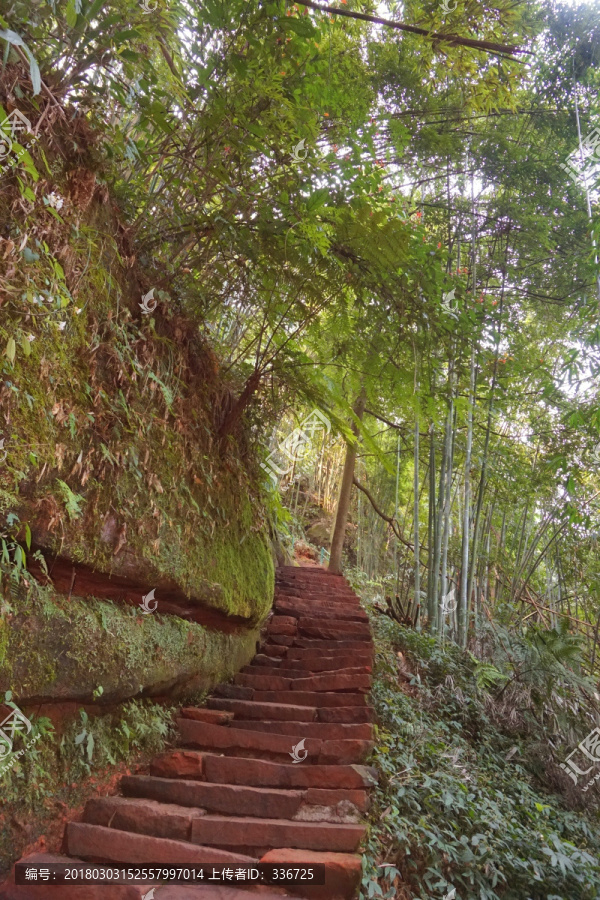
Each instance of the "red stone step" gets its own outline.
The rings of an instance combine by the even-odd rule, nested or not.
[[[298,739],[304,737],[314,737],[326,740],[364,739],[370,741],[373,737],[373,726],[368,723],[343,723],[276,721],[261,721],[236,719],[235,723],[238,728],[282,734],[294,735]]]
[[[318,900],[329,900],[334,897],[344,900],[350,900],[358,895],[362,874],[362,862],[361,855],[299,850],[288,848],[283,848],[270,851],[261,858],[260,863],[278,866],[287,864],[293,867],[325,864],[325,886],[312,886],[306,890],[306,896]]]
[[[342,608],[322,608],[310,606],[309,604],[298,602],[291,603],[278,600],[275,604],[276,610],[285,613],[293,611],[299,618],[304,617],[309,617],[330,620],[339,620],[361,622],[361,623],[368,622],[368,616],[361,610],[350,610]],[[285,631],[279,629],[278,633],[296,634],[297,626],[284,626],[291,630]],[[277,616],[269,624],[269,630],[271,631],[271,625],[277,625]]]
[[[250,700],[254,699],[255,692],[253,688],[235,684],[221,684],[216,686],[213,692],[214,696],[232,699],[241,699]]]
[[[181,710],[181,717],[188,718],[213,724],[218,724],[227,725],[233,718],[233,712],[220,711],[217,709],[211,709],[195,707],[186,707]]]
[[[268,622],[267,631],[272,634],[295,635],[297,630],[296,624],[282,624],[276,616]]]
[[[374,645],[371,639],[355,640],[345,640],[322,639],[305,637],[298,635],[294,641],[293,646],[297,648],[323,650],[327,649],[368,650],[374,653]]]
[[[107,803],[103,814],[118,812],[119,803],[135,804],[143,802],[138,798],[152,797],[158,807],[164,805],[170,808],[197,807],[193,812],[195,818],[206,810],[213,813],[273,818],[296,818],[322,816],[318,821],[337,820],[340,814],[339,804],[346,802],[363,811],[367,808],[367,794],[365,789],[328,789],[318,788],[280,789],[212,782],[205,782],[176,779],[150,778],[146,776],[127,776],[121,783],[127,798],[101,798]],[[332,811],[318,810],[313,807],[329,807]],[[113,827],[120,827],[113,822]]]
[[[344,604],[353,608],[362,608],[359,598],[350,591],[343,591],[339,590],[333,591],[327,588],[318,589],[314,588],[306,588],[301,585],[293,585],[289,583],[281,583],[276,586],[275,595],[276,599],[283,597],[294,597],[314,605],[327,606],[331,604],[340,605]]]
[[[335,574],[320,567],[314,566],[281,565],[276,569],[276,578],[291,576],[296,577],[313,578],[316,580],[325,579],[329,580],[333,583],[338,582],[347,584],[345,577],[340,574]]]
[[[357,654],[357,658],[371,665],[374,657],[374,648],[367,644],[361,644],[357,647],[346,646],[350,642],[316,641],[320,646],[306,647],[305,645],[309,639],[299,636],[291,646],[281,646],[272,644],[268,634],[264,643],[261,648],[262,654],[270,656],[279,655],[285,665],[286,659],[313,658],[321,658],[325,656],[344,656]],[[299,651],[307,650],[311,652],[313,656],[302,657],[294,655]]]
[[[197,839],[192,843],[154,837],[83,823],[69,822],[66,828],[67,853],[71,856],[78,856],[90,861],[128,863],[178,864],[204,862],[202,863],[245,866],[257,862],[255,858],[240,854],[218,849],[213,844],[199,848]]]
[[[330,648],[322,649],[307,649],[300,647],[291,647],[286,649],[286,662],[303,659],[310,660],[315,659],[319,660],[325,656],[328,658],[341,658],[350,655],[356,660],[365,661],[368,665],[372,662],[374,655],[373,651],[366,649],[353,649],[355,650]]]
[[[317,710],[313,707],[303,706],[283,705],[272,703],[260,703],[252,701],[238,700],[219,698],[209,698],[207,702],[211,708],[228,711],[235,715],[236,719],[282,720],[311,722],[317,719]]]
[[[285,691],[290,689],[291,679],[267,674],[237,674],[234,678],[235,685],[244,687],[253,688],[257,691]]]
[[[258,691],[285,691],[334,692],[338,691],[353,692],[365,692],[370,690],[371,682],[370,674],[360,673],[356,674],[336,673],[316,674],[308,677],[284,678],[273,675],[243,674],[236,675],[234,679],[235,684],[254,688]]]
[[[276,580],[275,586],[277,590],[289,588],[317,597],[323,594],[332,597],[339,596],[350,597],[356,602],[359,598],[347,584],[341,583],[336,584],[326,581],[314,582],[310,583],[304,579],[283,577]]]
[[[281,760],[293,765],[292,756],[293,738],[282,735],[200,723],[180,718],[177,722],[183,744],[197,747],[208,750],[218,750],[231,755],[241,755],[249,757],[264,756]],[[304,746],[308,754],[303,765],[354,763],[362,761],[372,750],[373,742],[368,740],[322,740],[311,738],[307,738]]]
[[[348,593],[344,594],[325,590],[321,592],[315,591],[306,591],[299,587],[293,587],[289,585],[282,585],[278,584],[275,588],[275,592],[274,597],[275,601],[283,599],[293,599],[316,606],[322,606],[329,607],[330,605],[343,607],[347,609],[362,609],[362,605],[356,594]]]
[[[368,740],[363,740],[351,739],[349,740],[329,740],[323,741],[317,762],[326,765],[351,763],[364,761],[374,748],[374,741]],[[307,742],[312,739],[308,738]]]
[[[157,777],[192,779],[203,779],[203,759],[206,755],[199,751],[178,749],[163,753],[153,759],[150,765],[150,775]]]
[[[197,747],[208,750],[216,750],[234,755],[275,757],[291,763],[291,752],[294,741],[282,735],[266,734],[229,727],[206,725],[189,720],[179,719],[177,723],[183,744]],[[310,763],[316,763],[322,748],[322,741],[315,739],[308,739],[305,746]]]
[[[306,678],[299,678],[292,681],[290,686],[292,691],[314,691],[318,692],[325,691],[331,692],[342,691],[352,692],[359,691],[369,692],[371,685],[371,677],[367,674],[348,674],[340,672],[336,673],[317,674]]]
[[[223,815],[292,819],[306,802],[302,791],[212,783],[198,781],[142,776],[125,776],[121,781],[122,790],[127,797],[150,798],[154,801],[160,801],[157,806],[178,804],[176,808],[187,807],[194,807]],[[121,798],[102,798],[112,800]],[[194,818],[199,814],[197,808]]]
[[[231,847],[250,847],[291,848],[351,852],[357,849],[366,831],[365,826],[354,824],[336,824],[316,822],[289,821],[277,819],[241,817],[231,818],[209,815],[195,819],[192,825],[192,841],[204,845],[221,845]]]
[[[367,672],[371,672],[371,659],[357,652],[351,656],[326,656],[322,654],[320,658],[304,659],[294,659],[286,658],[283,664],[287,670],[298,670],[314,672],[333,670],[342,670],[352,668],[360,668]]]
[[[207,782],[287,788],[316,788],[362,790],[377,783],[378,774],[375,768],[362,765],[317,765],[307,766],[301,763],[292,765],[242,757],[226,757],[203,753],[203,772]]]
[[[368,623],[368,617],[361,605],[346,600],[334,601],[325,598],[315,601],[300,597],[293,593],[286,594],[278,593],[274,601],[274,615],[272,621],[276,621],[280,615],[297,619],[302,616],[323,615],[329,618],[351,619]]]
[[[333,593],[326,590],[322,592],[305,591],[301,589],[288,586],[277,587],[274,596],[274,610],[277,603],[306,605],[313,609],[353,611],[366,614],[366,609],[356,595],[342,595]],[[278,613],[274,613],[298,618],[297,613]]]
[[[288,647],[283,645],[282,646],[270,643],[268,640],[262,645],[263,652],[271,656],[275,656],[282,657],[286,656],[288,651]]]
[[[333,789],[325,788],[308,788],[304,794],[307,806],[305,811],[301,810],[295,819],[299,819],[306,813],[312,816],[316,816],[317,810],[310,810],[310,806],[332,808],[334,821],[338,820],[342,811],[339,804],[351,804],[357,811],[364,812],[368,809],[369,801],[369,796],[366,790]],[[320,815],[328,815],[324,810]],[[329,821],[322,817],[319,821]],[[355,811],[348,810],[351,814]],[[316,817],[312,821],[317,821]]]
[[[259,666],[255,666],[251,664],[242,668],[241,674],[266,676],[264,675],[270,675],[281,678],[293,680],[300,678],[305,678],[312,674],[318,674],[305,669],[297,668]],[[370,674],[372,668],[365,664],[336,669],[336,673],[342,675],[351,675]]]
[[[294,599],[310,605],[314,607],[328,607],[333,606],[350,609],[362,610],[362,606],[358,597],[352,593],[330,592],[325,589],[321,592],[313,591],[306,591],[299,587],[287,585],[277,585],[274,596],[275,601],[282,599]]]
[[[286,647],[294,644],[297,639],[297,635],[295,636],[276,634],[270,634],[269,639],[270,643],[277,645]]]
[[[323,693],[294,691],[285,690],[281,691],[264,691],[245,688],[242,690],[253,690],[253,698],[258,702],[266,702],[312,706],[323,708],[336,707],[367,707],[367,697],[362,693],[337,693],[321,692]]]
[[[177,800],[156,801],[162,798],[147,795],[136,795],[142,799],[132,799],[128,797],[114,796],[93,798],[87,801],[82,818],[85,823],[144,835],[181,841],[190,841],[192,819],[204,814],[201,809],[188,809],[189,804],[180,804]],[[160,781],[172,782],[168,779],[154,779]]]
[[[317,709],[317,721],[325,723],[371,723],[374,719],[374,708],[367,706],[357,708],[352,706],[338,706]],[[343,693],[339,697],[352,696]]]
[[[368,626],[361,623],[354,623],[343,620],[321,620],[316,618],[306,617],[300,617],[298,624],[298,629],[303,635],[319,637],[328,640],[357,638],[370,639],[370,632]]]
[[[348,737],[371,737],[362,726],[371,725],[373,718],[373,711],[367,707],[336,707],[317,709],[318,718],[312,721],[295,720],[273,720],[268,722],[270,728],[276,733],[295,733],[297,729],[305,735],[319,736],[319,730],[313,726],[322,725],[343,725],[348,733]],[[234,727],[252,728],[258,725],[259,720],[243,716],[237,716],[234,722]],[[287,728],[280,729],[274,726],[276,721],[283,725],[291,724],[291,731]],[[350,734],[349,728],[357,728],[356,734]],[[342,739],[344,735],[340,733],[334,739]],[[265,729],[257,728],[257,730],[269,730]],[[265,719],[259,722],[264,723]]]

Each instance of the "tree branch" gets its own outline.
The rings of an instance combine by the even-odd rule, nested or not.
[[[404,539],[400,534],[396,523],[393,517],[389,517],[379,509],[373,497],[367,488],[360,483],[358,479],[354,476],[353,484],[366,495],[376,513],[385,521],[389,524],[399,541],[414,552],[414,546]]]
[[[529,52],[512,45],[497,44],[492,42],[466,38],[457,35],[432,32],[426,29],[387,19],[367,14],[329,6],[322,6],[310,0],[294,0],[294,5],[304,6],[320,11],[361,20],[428,37],[433,40],[441,41],[457,45],[469,47],[491,53],[498,53],[510,55],[517,53],[524,53]]]
[[[406,425],[400,425],[393,423],[381,415],[370,410],[366,408],[365,412],[375,418],[392,428],[402,432],[406,432],[407,430]]]

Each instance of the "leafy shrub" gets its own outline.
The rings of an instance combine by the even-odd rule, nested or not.
[[[372,615],[377,647],[373,700],[380,724],[373,762],[380,771],[380,783],[374,794],[363,867],[362,897],[407,900],[440,900],[455,887],[457,900],[593,900],[600,895],[600,865],[596,854],[600,845],[600,827],[593,797],[583,812],[568,811],[564,800],[536,778],[536,751],[543,728],[533,734],[525,728],[516,737],[514,727],[503,728],[490,713],[495,698],[488,690],[500,692],[507,679],[501,664],[483,663],[451,644],[443,648],[435,638],[406,629],[381,615]],[[532,675],[544,696],[550,680],[549,643],[560,644],[561,636],[546,636],[536,652],[546,667]],[[414,677],[400,684],[397,651],[401,651],[404,676],[408,664]]]

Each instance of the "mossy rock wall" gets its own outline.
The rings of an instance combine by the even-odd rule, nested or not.
[[[183,696],[209,689],[218,682],[229,679],[254,656],[259,633],[257,629],[244,629],[228,634],[171,616],[141,615],[136,611],[94,598],[56,597],[51,588],[33,585],[27,596],[21,598],[18,612],[8,615],[0,629],[0,692],[11,689],[21,704],[74,701],[91,702],[95,690],[102,686],[101,702],[114,703],[138,696]]]
[[[0,575],[0,669],[3,683],[21,700],[27,697],[89,696],[90,685],[102,684],[115,699],[196,679],[213,683],[240,668],[254,649],[256,629],[272,607],[274,568],[258,468],[246,424],[240,422],[234,438],[219,444],[218,431],[239,387],[228,384],[202,324],[202,290],[185,305],[178,295],[177,272],[152,272],[152,255],[134,247],[122,225],[120,211],[100,173],[92,134],[83,120],[75,117],[62,137],[57,126],[46,146],[48,164],[21,197],[17,179],[9,178],[0,199],[0,549],[4,554]],[[30,579],[28,594],[8,592],[8,577],[27,547],[28,566],[39,550],[51,567],[53,556],[150,587],[167,586],[189,598],[195,609],[205,608],[248,628],[223,634],[167,616],[150,616],[138,621],[124,607],[114,607],[119,638],[108,639],[98,615],[109,621],[109,605],[92,599],[55,598],[56,612],[41,614],[51,597]],[[157,306],[146,315],[139,304],[152,287]],[[58,209],[47,205],[50,192],[62,199]]]
[[[130,249],[119,235],[116,208],[109,205],[106,187],[95,187],[95,173],[81,168],[75,172],[90,185],[84,217],[72,172],[63,186],[51,186],[65,197],[60,216],[50,216],[41,199],[16,215],[0,203],[0,216],[5,222],[0,258],[0,279],[11,286],[11,302],[4,306],[0,322],[1,408],[0,521],[15,515],[30,527],[35,543],[107,572],[168,577],[189,594],[226,613],[258,621],[267,613],[272,597],[273,573],[256,462],[242,428],[231,445],[218,446],[215,434],[231,399],[217,359],[192,312],[182,310],[174,296],[159,289],[157,309],[144,316],[139,302],[148,284],[135,279],[125,255]],[[51,187],[42,180],[35,187],[40,196]]]

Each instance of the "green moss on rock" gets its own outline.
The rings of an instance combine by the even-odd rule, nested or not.
[[[119,702],[139,695],[152,696],[168,694],[174,697],[188,695],[193,691],[208,690],[216,683],[230,678],[254,655],[258,631],[246,628],[235,634],[224,634],[173,616],[141,616],[136,610],[93,598],[57,598],[50,588],[33,584],[26,597],[13,602],[9,620],[0,631],[0,691],[12,690],[20,703],[66,701],[92,702],[94,689],[103,685],[102,702]]]
[[[273,571],[262,498],[250,466],[230,448],[224,455],[217,445],[215,412],[223,392],[217,361],[196,324],[177,309],[176,298],[166,297],[152,316],[140,316],[130,274],[117,245],[115,224],[105,204],[95,203],[86,213],[85,221],[69,221],[68,206],[63,213],[64,224],[55,223],[48,233],[46,210],[36,208],[27,213],[6,213],[15,240],[7,258],[0,261],[0,277],[9,266],[14,290],[22,289],[19,308],[10,307],[0,323],[0,347],[15,340],[15,354],[0,356],[0,394],[11,434],[4,433],[7,458],[0,470],[0,521],[11,512],[30,525],[35,544],[110,574],[173,580],[190,598],[255,624],[265,617],[272,599]],[[16,249],[25,230],[30,235],[27,258]],[[34,239],[38,228],[44,231],[44,241]],[[68,259],[63,258],[65,243],[69,248]]]

